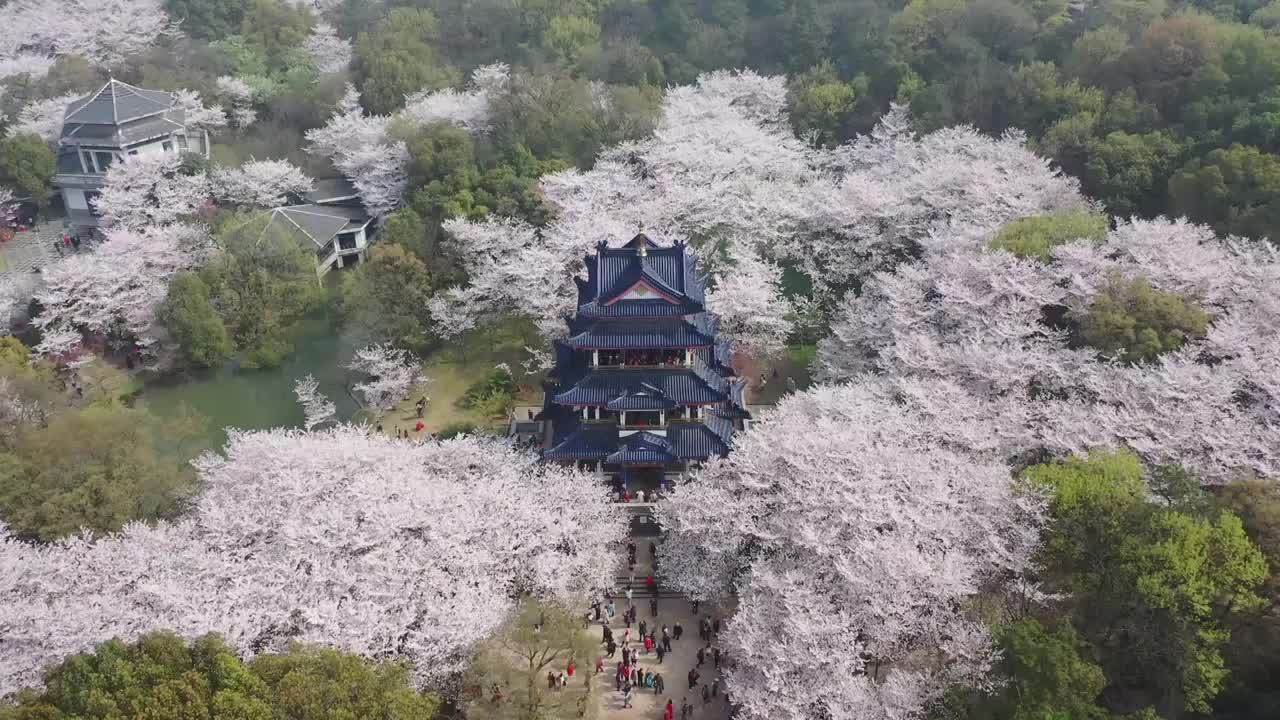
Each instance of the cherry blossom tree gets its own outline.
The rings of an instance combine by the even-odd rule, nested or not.
[[[996,437],[1009,455],[1040,449],[1056,453],[1077,452],[1096,446],[1127,446],[1153,462],[1178,462],[1198,470],[1209,481],[1225,481],[1241,473],[1280,475],[1280,398],[1275,371],[1280,364],[1280,305],[1271,289],[1280,278],[1280,254],[1272,245],[1217,239],[1209,228],[1162,219],[1121,223],[1101,245],[1084,239],[1056,247],[1049,263],[1021,259],[986,247],[993,233],[982,228],[959,228],[933,234],[922,243],[922,259],[870,277],[858,295],[847,297],[828,339],[820,344],[816,370],[820,379],[836,382],[875,372],[900,384],[947,381],[958,391],[928,401],[935,407],[954,402],[1013,419]],[[1106,360],[1088,348],[1072,347],[1067,329],[1046,323],[1046,308],[1073,318],[1083,314],[1111,276],[1146,278],[1154,288],[1191,298],[1213,315],[1207,336],[1160,357],[1156,362],[1131,365]]]
[[[31,102],[20,110],[13,126],[10,131],[12,135],[27,134],[34,134],[51,143],[56,142],[60,136],[67,107],[70,103],[84,96],[79,93],[70,93],[65,95]]]
[[[69,55],[81,56],[102,67],[118,66],[128,58],[152,47],[162,38],[178,36],[177,24],[165,13],[163,0],[59,0],[55,3],[44,0],[10,0],[0,11],[0,26],[6,29],[4,40],[0,42],[0,58],[15,63],[29,71],[49,68],[37,58],[52,58]]]
[[[173,93],[175,100],[175,105],[184,111],[184,124],[189,131],[193,129],[206,131],[213,133],[225,128],[227,124],[227,117],[220,105],[205,106],[199,94],[193,90],[179,89]]]
[[[388,133],[389,117],[367,117],[360,106],[358,93],[351,84],[347,89],[334,114],[324,127],[311,130],[306,133],[310,151],[329,158],[338,170],[353,182],[365,206],[375,215],[386,215],[397,206],[407,178],[408,150],[403,142],[393,140]]]
[[[124,225],[106,230],[106,240],[89,252],[81,252],[48,266],[43,273],[44,284],[35,294],[43,309],[33,322],[44,334],[43,342],[35,348],[43,355],[59,356],[73,349],[83,335],[132,340],[142,352],[157,360],[166,350],[167,335],[155,316],[175,273],[197,267],[213,249],[207,227],[176,224],[139,230]]]
[[[316,24],[311,33],[304,42],[303,46],[317,72],[323,75],[343,72],[349,67],[354,51],[350,41],[339,37],[332,25],[322,22]]]
[[[45,77],[56,62],[56,58],[38,53],[19,52],[0,57],[0,81],[16,76],[25,75],[33,79],[39,79]],[[11,47],[7,51],[12,52]]]
[[[413,663],[420,684],[438,684],[464,668],[476,644],[499,626],[521,592],[571,601],[611,584],[620,568],[617,548],[628,528],[626,516],[590,477],[570,469],[547,465],[503,442],[471,437],[413,443],[392,439],[360,427],[342,426],[309,432],[282,429],[232,434],[222,455],[206,455],[195,463],[205,491],[187,517],[175,523],[136,524],[109,538],[76,537],[48,545],[30,545],[11,538],[0,540],[0,633],[7,641],[0,659],[0,694],[37,683],[42,667],[115,636],[128,641],[149,630],[168,628],[188,637],[216,631],[246,655],[279,649],[291,641],[317,643],[375,658],[402,657]]]
[[[406,98],[406,107],[396,116],[421,125],[443,122],[453,124],[478,133],[486,132],[490,127],[491,101],[509,91],[511,82],[509,65],[499,63],[478,68],[473,74],[467,88],[461,92],[451,89],[417,93]]]
[[[363,382],[355,384],[353,389],[358,393],[366,406],[374,410],[376,415],[380,415],[394,408],[407,397],[414,387],[429,381],[422,373],[422,361],[408,351],[387,345],[371,345],[357,351],[346,368],[370,377]]]
[[[793,326],[789,318],[792,309],[789,302],[783,298],[781,289],[782,271],[776,264],[760,258],[753,249],[734,251],[734,265],[719,276],[715,287],[708,292],[706,301],[707,309],[718,316],[720,336],[733,341],[735,350],[759,357],[774,356],[783,350]]]
[[[18,207],[14,192],[8,188],[0,187],[0,226],[7,227],[11,226],[14,222]]]
[[[314,188],[312,180],[301,170],[285,160],[251,160],[236,168],[215,168],[210,175],[210,182],[215,199],[220,203],[248,207],[274,208],[285,204],[290,196],[303,196]]]
[[[493,315],[512,312],[531,316],[550,337],[564,331],[562,318],[572,311],[574,291],[570,278],[581,270],[581,259],[597,241],[624,243],[639,227],[657,238],[688,240],[714,278],[745,303],[744,314],[726,318],[725,328],[745,347],[773,349],[791,330],[774,263],[786,263],[804,271],[828,303],[869,273],[918,256],[920,243],[932,233],[958,224],[995,226],[1017,216],[1084,204],[1074,180],[1060,176],[1015,133],[993,140],[970,128],[953,128],[915,137],[903,107],[892,110],[871,135],[828,152],[797,139],[787,123],[785,80],[744,71],[705,73],[694,85],[670,88],[665,95],[662,118],[652,138],[606,149],[590,171],[571,170],[542,177],[542,191],[556,213],[553,223],[538,229],[500,220],[454,221],[446,227],[460,255],[467,259],[468,284],[436,294],[432,315],[445,335],[472,326]],[[562,277],[548,298],[545,277]],[[736,304],[721,301],[718,308],[727,313]]]
[[[34,295],[38,280],[34,275],[21,275],[10,273],[0,285],[0,337],[10,334],[15,323],[26,316],[26,306]]]
[[[394,116],[366,116],[360,106],[358,92],[350,85],[326,126],[306,132],[310,151],[329,158],[340,171],[353,182],[365,206],[375,215],[382,216],[397,208],[408,176],[409,154],[405,143],[392,137],[389,130],[393,124],[415,126],[436,122],[450,122],[479,132],[487,127],[489,97],[508,88],[509,69],[504,64],[480,67],[474,72],[469,89],[463,93],[449,90],[411,96],[407,106]]]
[[[219,96],[228,108],[227,117],[229,124],[237,128],[245,128],[253,124],[257,117],[253,105],[255,97],[255,92],[251,85],[242,79],[229,76],[222,76],[217,79],[216,84]]]
[[[322,424],[335,421],[336,405],[324,395],[318,392],[318,382],[313,375],[308,375],[295,382],[294,391],[298,401],[304,412],[304,429],[310,431]]]
[[[210,190],[208,179],[203,173],[184,173],[180,157],[171,153],[131,156],[125,161],[114,163],[107,172],[101,194],[94,203],[108,227],[118,226],[135,230],[174,223],[182,216],[190,214],[209,200]]]
[[[987,634],[970,599],[999,590],[1001,582],[1027,572],[1043,518],[1040,498],[1014,489],[1010,470],[997,455],[950,448],[944,439],[951,430],[897,402],[890,384],[865,378],[852,385],[818,388],[786,398],[757,425],[736,436],[733,453],[711,463],[656,508],[666,534],[662,547],[664,578],[693,598],[707,600],[737,593],[737,608],[719,641],[733,661],[724,672],[728,689],[745,718],[913,718],[953,680],[979,681],[993,658]]]

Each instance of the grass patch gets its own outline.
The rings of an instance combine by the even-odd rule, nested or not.
[[[495,403],[475,403],[465,399],[469,390],[484,385],[496,366],[504,364],[510,368],[515,383],[513,400],[524,403],[540,403],[542,373],[525,376],[522,364],[528,356],[525,346],[544,350],[545,342],[530,321],[512,318],[490,327],[464,334],[430,357],[424,365],[424,374],[431,380],[425,391],[429,399],[423,418],[417,419],[414,404],[419,396],[412,396],[382,419],[384,431],[408,430],[411,437],[462,427],[472,427],[481,432],[506,432],[506,402],[499,409]],[[425,426],[421,432],[414,430],[419,421]]]

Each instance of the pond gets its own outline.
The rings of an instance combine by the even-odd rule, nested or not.
[[[233,361],[222,368],[147,384],[139,397],[139,403],[162,419],[181,417],[184,404],[208,419],[207,442],[209,447],[221,447],[226,440],[225,428],[252,429],[301,426],[302,412],[293,393],[294,381],[309,374],[315,376],[319,383],[319,390],[336,404],[338,419],[349,419],[358,407],[345,388],[350,373],[341,366],[349,361],[355,349],[354,342],[334,329],[322,312],[307,318],[298,327],[293,338],[294,351],[280,367],[267,370],[240,370]]]

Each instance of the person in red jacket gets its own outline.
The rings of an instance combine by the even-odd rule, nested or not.
[[[666,704],[664,712],[664,720],[674,720],[674,709],[672,701],[669,698]]]
[[[570,661],[567,666],[566,670],[568,677],[572,677],[575,671],[575,667],[574,662]]]

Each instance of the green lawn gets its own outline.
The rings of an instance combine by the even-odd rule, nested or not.
[[[501,416],[485,417],[474,411],[458,407],[457,402],[469,387],[481,380],[499,363],[507,363],[518,385],[516,404],[540,403],[542,373],[526,376],[521,365],[528,357],[527,346],[541,349],[545,343],[531,322],[512,318],[492,328],[470,332],[456,339],[432,356],[424,365],[424,374],[431,380],[424,389],[412,395],[400,406],[382,418],[383,432],[392,433],[398,430],[407,430],[415,437],[424,433],[435,432],[455,424],[466,423],[498,431],[505,431],[507,419]],[[422,421],[424,428],[421,433],[414,431],[417,421],[414,404],[424,393],[429,399]]]

